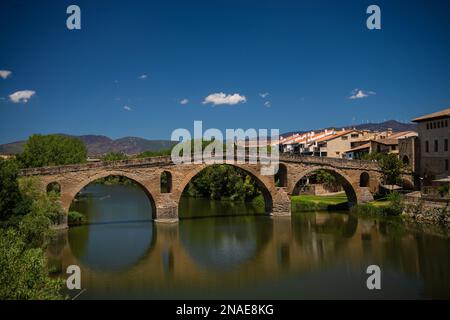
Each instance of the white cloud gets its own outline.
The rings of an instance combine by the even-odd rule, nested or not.
[[[132,111],[132,108],[129,106],[126,105],[122,108],[127,111]]]
[[[18,91],[10,95],[9,96],[10,100],[15,103],[27,103],[30,98],[35,95],[36,92],[32,90],[21,90],[23,91]]]
[[[361,99],[366,98],[371,95],[375,95],[376,93],[373,91],[366,91],[359,89],[354,89],[349,97],[349,99]]]
[[[233,105],[241,103],[245,103],[247,101],[246,97],[241,95],[237,93],[233,94],[226,94],[222,92],[218,93],[216,93],[208,95],[204,100],[203,103],[204,104],[212,103],[214,105],[220,105],[224,104],[229,105]]]
[[[269,97],[269,93],[267,92],[262,92],[264,93],[259,93],[260,97],[264,98],[263,99],[267,97],[268,95]]]
[[[8,78],[12,73],[11,71],[7,70],[0,70],[0,77],[4,79]]]
[[[265,101],[264,103],[264,107],[265,106],[269,108],[271,107],[271,102],[269,101]]]
[[[181,100],[180,99],[180,104],[185,105],[189,103],[189,100],[185,98]]]
[[[147,78],[148,76],[145,74],[143,74],[139,76],[139,79],[143,80]]]

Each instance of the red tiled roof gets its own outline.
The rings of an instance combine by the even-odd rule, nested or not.
[[[350,130],[346,130],[340,131],[334,134],[326,136],[322,138],[316,140],[316,142],[320,142],[332,140],[346,134],[357,131],[359,130],[352,129]]]

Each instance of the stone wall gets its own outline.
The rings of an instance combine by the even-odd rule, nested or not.
[[[450,199],[438,198],[432,198],[420,197],[418,193],[414,193],[413,195],[405,196],[405,205],[404,214],[409,217],[417,221],[422,222],[426,222],[436,224],[442,224],[450,226]]]

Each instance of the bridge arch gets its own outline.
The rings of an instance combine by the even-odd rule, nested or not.
[[[152,212],[152,218],[155,219],[157,215],[156,208],[156,200],[155,196],[157,193],[151,189],[150,185],[136,174],[131,173],[123,171],[104,171],[97,174],[91,176],[81,181],[73,187],[69,188],[62,188],[61,199],[61,203],[64,210],[68,212],[73,201],[76,195],[85,187],[91,183],[99,179],[104,178],[111,176],[117,176],[124,177],[132,181],[138,185],[144,191],[148,198],[151,204]]]
[[[232,163],[228,164],[224,164],[225,165],[232,166],[238,168],[242,170],[254,178],[256,182],[258,187],[261,191],[264,198],[265,204],[265,213],[270,214],[272,213],[273,205],[273,201],[276,194],[275,185],[273,180],[273,176],[263,176],[259,174],[259,169],[250,165]],[[174,198],[179,205],[184,190],[188,185],[190,181],[202,171],[208,167],[215,165],[213,164],[204,164],[200,165],[197,165],[183,175],[183,177],[176,190],[174,190]]]
[[[340,170],[333,167],[327,166],[315,166],[303,171],[300,175],[296,177],[296,181],[290,186],[289,194],[293,194],[294,190],[295,190],[297,185],[302,179],[315,171],[324,170],[330,173],[335,177],[337,182],[342,186],[347,196],[349,205],[351,206],[361,202],[363,202],[358,199],[360,194],[359,189],[359,183],[357,184],[353,183],[351,178],[344,173]]]

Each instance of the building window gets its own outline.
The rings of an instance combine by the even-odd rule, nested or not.
[[[402,159],[403,164],[408,165],[409,165],[409,159],[407,155],[404,155]]]
[[[391,148],[391,150],[396,150],[396,146],[394,145],[392,145]]]
[[[343,140],[347,140],[348,138],[348,136],[342,136],[341,139]]]
[[[359,136],[359,134],[351,134],[351,138],[358,138]]]
[[[438,140],[434,140],[434,152],[438,152]]]
[[[445,159],[445,171],[449,171],[449,160],[447,159]]]
[[[429,150],[429,142],[427,141],[425,141],[425,152],[427,152],[428,154]]]
[[[448,139],[445,139],[444,142],[444,151],[447,152],[448,150],[448,144],[449,146],[448,141]]]
[[[436,129],[436,122],[433,122],[433,129]]]
[[[448,127],[448,120],[445,120],[445,127]]]

